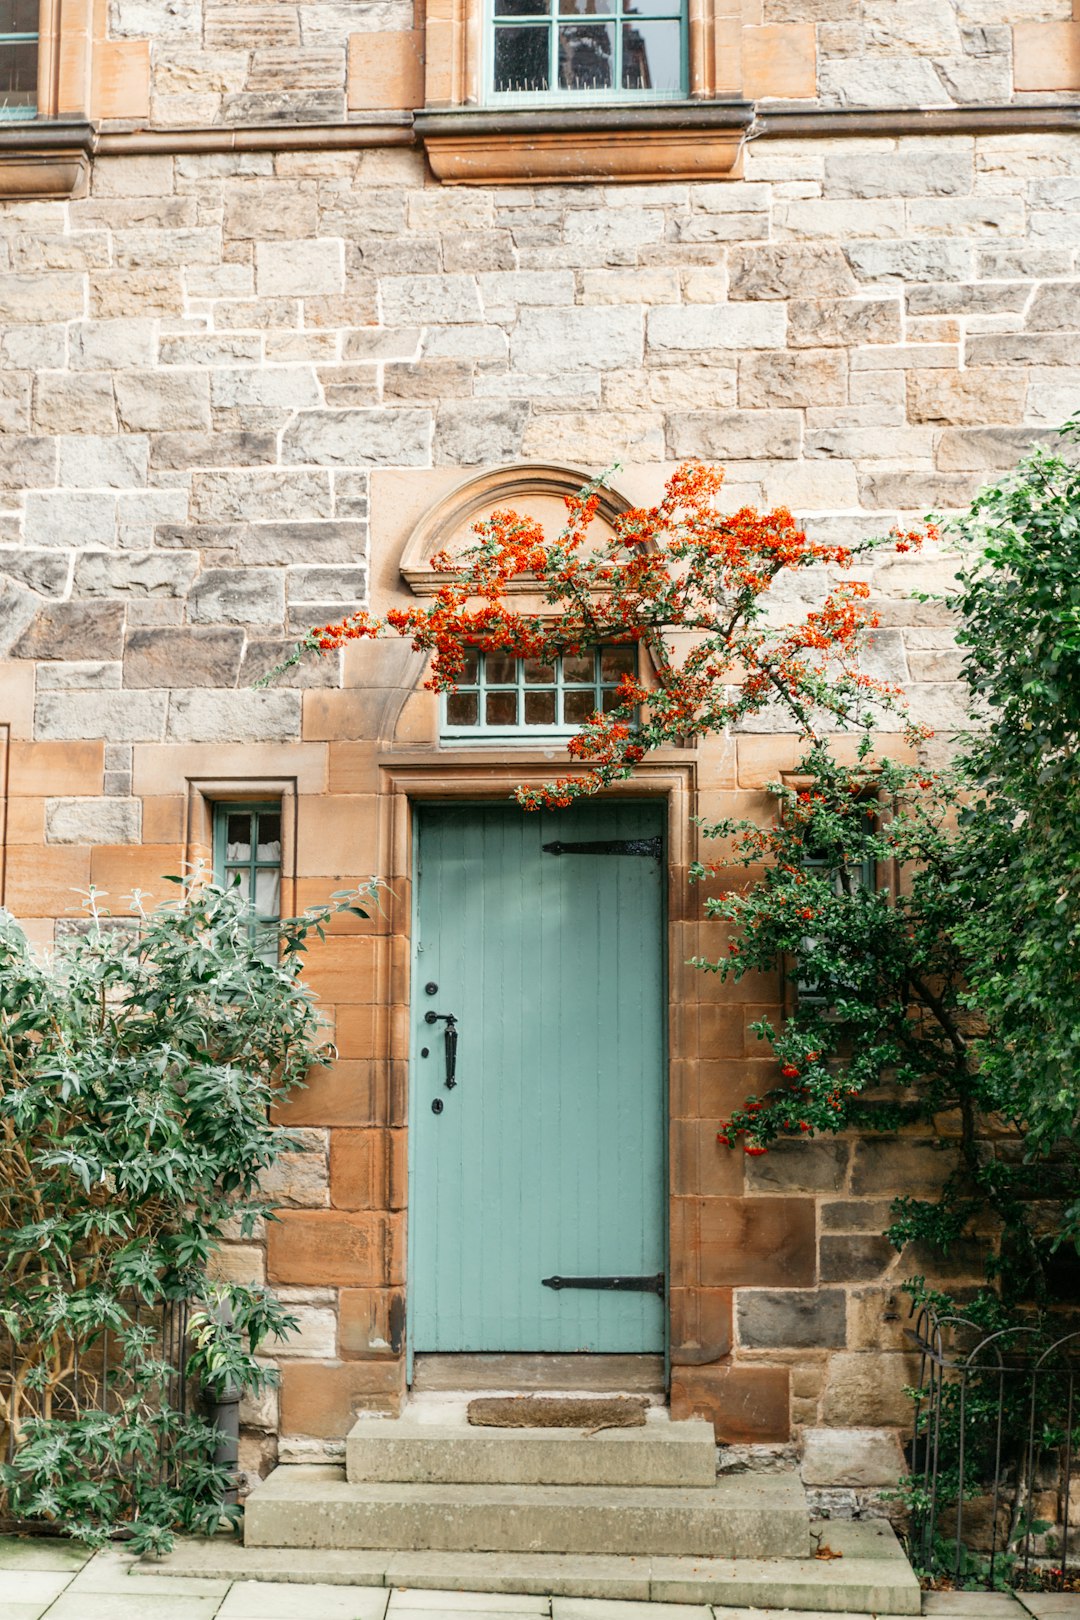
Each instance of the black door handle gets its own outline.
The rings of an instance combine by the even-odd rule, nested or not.
[[[450,1014],[440,1014],[429,1010],[425,1015],[425,1023],[432,1024],[442,1020],[445,1024],[444,1040],[446,1059],[446,1074],[444,1083],[447,1089],[453,1089],[456,1085],[456,1063],[458,1036],[456,1015]]]

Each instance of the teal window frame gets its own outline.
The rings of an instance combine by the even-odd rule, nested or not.
[[[550,0],[547,15],[495,16],[495,0],[485,0],[484,57],[485,100],[491,105],[510,107],[606,105],[615,104],[676,103],[687,99],[689,92],[689,37],[687,0],[649,0],[657,9],[647,14],[627,9],[627,0],[610,0],[612,11],[602,14],[560,13],[558,0]],[[678,21],[679,27],[679,85],[674,91],[622,88],[624,24]],[[606,24],[614,25],[615,47],[610,89],[559,89],[559,26]],[[528,91],[516,90],[500,91],[495,87],[496,31],[505,28],[536,27],[546,23],[548,27],[548,88]]]
[[[476,651],[477,679],[459,681],[454,694],[441,693],[440,738],[454,743],[489,740],[535,742],[545,739],[571,737],[581,730],[583,720],[566,721],[564,717],[566,693],[591,692],[593,701],[591,712],[604,709],[604,698],[617,690],[621,674],[612,679],[603,678],[602,656],[614,649],[606,646],[582,649],[582,654],[591,654],[594,660],[593,681],[574,682],[565,680],[563,657],[555,660],[553,680],[526,682],[524,660],[514,659],[515,677],[513,681],[491,681],[488,676],[487,654]],[[555,720],[551,722],[527,723],[524,719],[526,694],[555,693]],[[517,718],[512,724],[495,724],[485,721],[488,694],[508,695],[515,694]],[[477,717],[475,724],[452,720],[449,711],[453,697],[474,695],[476,699]]]
[[[255,911],[256,877],[259,872],[277,871],[279,883],[279,898],[284,875],[281,836],[284,828],[283,807],[281,800],[238,800],[217,802],[213,807],[213,865],[215,881],[225,888],[243,871],[248,875],[248,894],[251,898],[248,927],[252,940],[260,945],[260,954],[270,961],[277,961],[277,934],[269,928],[280,921],[280,907],[274,915]],[[258,816],[271,813],[279,818],[279,854],[276,860],[260,859],[258,855]],[[249,818],[248,857],[243,859],[228,858],[228,828],[229,818],[246,814]]]
[[[35,90],[35,100],[29,103],[10,105],[3,101],[3,91],[0,91],[0,122],[8,122],[32,120],[38,116],[37,96]],[[20,32],[0,32],[0,62],[2,62],[4,48],[32,44],[37,48],[35,52],[35,70],[40,52],[40,29],[32,31]]]

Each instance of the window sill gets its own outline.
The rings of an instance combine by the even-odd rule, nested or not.
[[[414,123],[436,178],[448,184],[514,184],[738,178],[742,145],[753,115],[752,103],[742,101],[683,102],[573,108],[553,106],[509,110],[469,109],[417,112]]]
[[[89,122],[27,119],[0,122],[0,200],[61,200],[84,196],[88,188],[91,156],[94,144],[94,128]]]

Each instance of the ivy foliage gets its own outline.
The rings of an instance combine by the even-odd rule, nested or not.
[[[775,784],[780,814],[774,825],[726,821],[706,830],[728,843],[722,863],[744,867],[748,879],[706,902],[732,933],[726,957],[696,964],[729,979],[754,971],[787,973],[789,1016],[754,1026],[778,1059],[778,1086],[746,1101],[720,1129],[720,1144],[759,1155],[779,1138],[841,1131],[894,1132],[906,1127],[942,1150],[936,1193],[895,1199],[889,1238],[936,1263],[967,1241],[985,1257],[987,1278],[1003,1303],[1053,1301],[1058,1254],[1080,1240],[1080,467],[1066,456],[1080,426],[1063,429],[1064,454],[1037,450],[950,526],[961,560],[951,604],[958,617],[974,730],[947,771],[875,757],[870,727],[844,749],[810,741],[795,785]],[[707,881],[714,869],[703,862],[693,875]]]
[[[192,1394],[197,1388],[208,1403],[231,1386],[256,1393],[274,1376],[255,1354],[295,1324],[278,1302],[262,1288],[207,1282],[213,1257],[224,1235],[250,1235],[270,1213],[258,1179],[292,1143],[270,1120],[271,1104],[333,1054],[299,973],[311,935],[322,936],[335,910],[369,913],[350,896],[280,925],[280,960],[269,963],[238,890],[216,888],[196,874],[178,883],[176,899],[130,924],[104,915],[92,893],[86,926],[60,939],[50,959],[37,959],[12,918],[0,914],[0,1443],[0,1512],[17,1520],[46,1520],[95,1546],[124,1533],[138,1550],[167,1547],[175,1530],[209,1533],[238,1510],[225,1504],[232,1481],[215,1456],[220,1437]],[[193,1301],[187,1336],[169,1330],[171,1309]]]

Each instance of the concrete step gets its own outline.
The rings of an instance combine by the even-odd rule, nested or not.
[[[806,1557],[810,1550],[808,1517],[802,1485],[793,1473],[720,1479],[713,1487],[642,1487],[558,1485],[348,1483],[343,1469],[324,1465],[283,1465],[247,1497],[244,1538],[249,1546],[308,1548],[385,1549],[432,1552],[517,1552],[685,1557]]]
[[[349,1483],[560,1485],[595,1485],[710,1488],[716,1484],[716,1449],[712,1426],[701,1420],[671,1422],[664,1410],[656,1409],[643,1427],[607,1430],[593,1434],[580,1429],[531,1428],[513,1429],[471,1426],[463,1412],[435,1412],[440,1421],[430,1421],[415,1407],[399,1418],[361,1417],[347,1436],[346,1470]]]
[[[394,1550],[360,1551],[239,1546],[231,1536],[180,1539],[165,1558],[148,1557],[134,1566],[133,1578],[166,1576],[378,1587],[404,1587],[432,1592],[431,1608],[438,1609],[437,1592],[473,1592],[715,1605],[721,1609],[786,1610],[835,1615],[911,1616],[920,1614],[920,1587],[889,1525],[881,1520],[858,1523],[832,1521],[812,1526],[841,1557],[826,1562],[810,1558],[730,1560],[530,1553],[431,1553]]]

